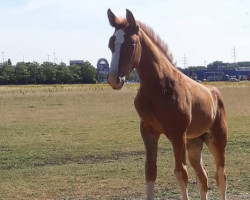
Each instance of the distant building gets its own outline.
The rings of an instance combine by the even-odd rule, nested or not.
[[[74,64],[79,66],[83,66],[84,64],[84,60],[70,60],[70,66],[74,65]]]
[[[196,80],[205,81],[203,80],[210,81],[227,81],[231,79],[231,78],[239,80],[247,80],[249,75],[250,75],[250,68],[248,67],[238,67],[240,68],[232,69],[219,69],[214,71],[212,70],[196,70],[192,73],[195,73],[195,76],[194,76]],[[182,72],[186,75],[190,77],[191,77],[189,71],[188,73],[188,69],[184,69]]]
[[[250,73],[250,67],[240,67],[236,68],[236,71],[249,71]]]

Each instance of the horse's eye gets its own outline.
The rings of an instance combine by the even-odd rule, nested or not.
[[[109,47],[112,52],[115,50],[115,36],[112,36],[110,39],[109,43]]]

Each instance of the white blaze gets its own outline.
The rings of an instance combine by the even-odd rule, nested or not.
[[[120,57],[120,51],[121,47],[124,42],[124,38],[125,32],[122,30],[120,29],[118,30],[114,33],[115,38],[116,36],[115,43],[115,50],[112,54],[112,57],[110,69],[109,71],[112,72],[117,73],[118,76],[118,68]]]

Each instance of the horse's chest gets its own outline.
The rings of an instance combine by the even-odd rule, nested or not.
[[[155,103],[155,102],[143,99],[143,100],[138,97],[135,100],[135,107],[137,111],[137,112],[141,119],[145,124],[149,125],[159,132],[163,132],[164,120],[164,116],[162,115],[162,111],[157,103]]]

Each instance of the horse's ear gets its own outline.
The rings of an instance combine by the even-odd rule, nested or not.
[[[136,27],[137,33],[139,31],[139,27],[136,22],[136,20],[135,20],[133,15],[131,11],[127,9],[126,10],[126,18],[129,24],[130,25],[134,27],[135,29]]]
[[[132,13],[130,10],[126,9],[126,18],[128,22],[131,26],[136,26],[136,22]]]
[[[110,9],[108,9],[107,14],[109,21],[110,25],[113,27],[117,27],[118,23],[117,24],[118,20],[118,19]]]

